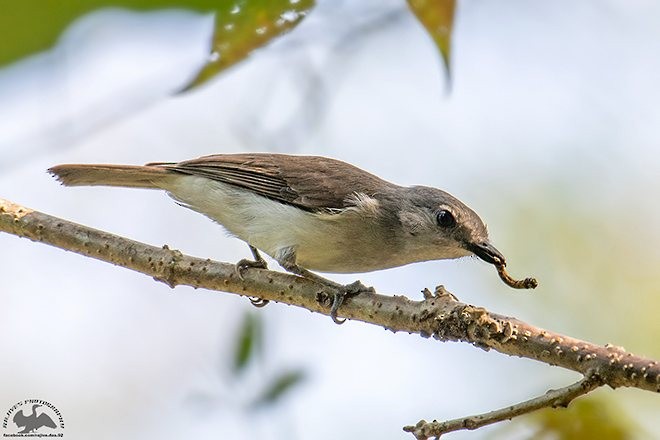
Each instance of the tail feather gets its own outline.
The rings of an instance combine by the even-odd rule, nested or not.
[[[106,165],[102,164],[65,164],[52,167],[47,171],[65,186],[111,186],[141,188],[162,188],[163,183],[172,177],[172,172],[157,166]]]

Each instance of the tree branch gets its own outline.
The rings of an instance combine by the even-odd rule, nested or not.
[[[439,437],[443,434],[459,430],[472,430],[522,415],[547,407],[567,407],[570,402],[576,398],[588,393],[602,385],[600,378],[594,374],[588,374],[578,382],[556,390],[549,390],[544,395],[510,406],[482,414],[450,420],[443,422],[427,422],[423,419],[414,426],[403,427],[404,431],[412,433],[418,440],[425,440],[432,437]]]
[[[393,331],[403,331],[443,341],[462,341],[486,350],[493,349],[505,354],[527,358],[579,372],[590,381],[582,383],[610,385],[613,389],[622,385],[660,393],[660,365],[657,361],[628,353],[623,348],[610,345],[601,346],[539,328],[514,318],[490,312],[483,308],[462,303],[440,286],[434,294],[426,289],[424,301],[414,301],[402,296],[387,296],[374,293],[364,293],[346,300],[339,313],[342,317],[382,326]],[[318,300],[323,295],[322,288],[310,280],[289,274],[261,269],[248,269],[241,278],[236,274],[235,265],[187,256],[166,246],[158,248],[63,220],[0,199],[0,230],[131,269],[148,275],[171,286],[187,285],[290,304],[323,314],[329,314],[329,307]]]

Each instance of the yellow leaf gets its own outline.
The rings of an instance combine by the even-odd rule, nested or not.
[[[440,52],[444,65],[448,81],[451,77],[450,61],[451,51],[451,36],[456,3],[456,0],[408,0],[408,4],[410,9],[425,28],[433,40]]]

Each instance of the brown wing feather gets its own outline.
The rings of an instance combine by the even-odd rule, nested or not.
[[[279,154],[258,153],[224,154],[207,156],[178,163],[148,163],[186,174],[200,176],[249,189],[260,195],[312,211],[331,209],[341,209],[352,205],[351,195],[357,192],[373,195],[376,188],[391,187],[392,184],[354,166],[338,160],[315,156],[298,156]]]

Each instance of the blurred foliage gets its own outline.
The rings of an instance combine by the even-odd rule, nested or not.
[[[500,425],[493,431],[492,439],[498,439],[521,438],[535,440],[625,440],[638,438],[641,428],[635,424],[616,406],[607,398],[590,396],[577,399],[570,403],[569,408],[546,408],[522,417],[513,419],[511,423]],[[520,435],[521,430],[524,426],[525,435]]]
[[[433,40],[441,54],[448,80],[451,78],[450,60],[451,54],[451,36],[455,11],[456,0],[407,0],[410,9],[425,28]]]
[[[254,400],[252,407],[262,407],[275,404],[290,390],[295,386],[304,380],[305,376],[303,370],[292,370],[279,374],[269,385],[265,387],[264,392]]]
[[[216,20],[208,62],[186,88],[186,90],[200,85],[227,68],[246,58],[251,52],[290,30],[300,23],[307,14],[315,5],[315,0],[21,0],[0,0],[0,39],[4,42],[0,47],[0,67],[32,54],[49,49],[55,44],[59,36],[72,21],[92,11],[103,8],[124,8],[141,11],[145,11],[169,8],[179,8],[215,14]],[[450,66],[450,41],[456,0],[408,0],[409,7],[431,36],[440,52],[449,78]]]
[[[248,365],[260,349],[262,345],[262,337],[263,339],[261,320],[254,314],[246,314],[241,328],[237,334],[233,367],[234,373],[241,373]]]
[[[46,50],[53,46],[59,36],[73,20],[79,17],[97,9],[110,7],[121,8],[143,11],[167,8],[183,8],[206,12],[214,12],[219,4],[226,1],[210,0],[81,0],[0,0],[0,37],[3,43],[0,47],[0,66],[7,64],[34,53]]]
[[[617,408],[613,407],[609,400],[601,399],[592,397],[579,399],[571,403],[568,409],[554,409],[550,408],[542,410],[529,416],[528,421],[533,423],[535,432],[530,438],[542,440],[546,439],[567,440],[583,440],[587,439],[610,440],[624,440],[633,438],[632,432],[639,432],[639,428],[633,426],[632,422]]]
[[[553,292],[539,297],[556,308],[554,316],[571,326],[564,331],[573,333],[578,332],[580,337],[623,346],[629,350],[657,357],[660,353],[660,347],[654,340],[660,328],[657,312],[660,308],[659,255],[655,248],[647,246],[651,232],[642,235],[638,231],[648,231],[648,226],[644,222],[653,215],[643,213],[640,207],[634,216],[628,209],[620,209],[625,200],[598,201],[590,193],[578,194],[572,184],[581,177],[562,176],[562,181],[550,180],[546,184],[527,189],[539,203],[530,204],[529,200],[521,199],[519,208],[512,206],[505,221],[511,228],[500,232],[508,234],[513,247],[521,247],[520,259],[529,261],[528,265],[542,271],[537,274],[542,283],[540,292]],[[525,235],[536,237],[533,247],[528,244],[514,246],[522,231],[531,227],[536,231]]]
[[[246,313],[241,326],[236,335],[234,354],[232,362],[232,370],[238,377],[236,383],[249,389],[254,389],[258,391],[252,394],[247,405],[247,409],[257,409],[276,404],[290,391],[304,379],[305,375],[302,369],[281,370],[273,373],[261,372],[256,375],[249,376],[244,373],[251,369],[257,369],[259,358],[258,354],[262,353],[264,336],[262,319],[260,314]],[[270,376],[274,379],[263,379]]]

